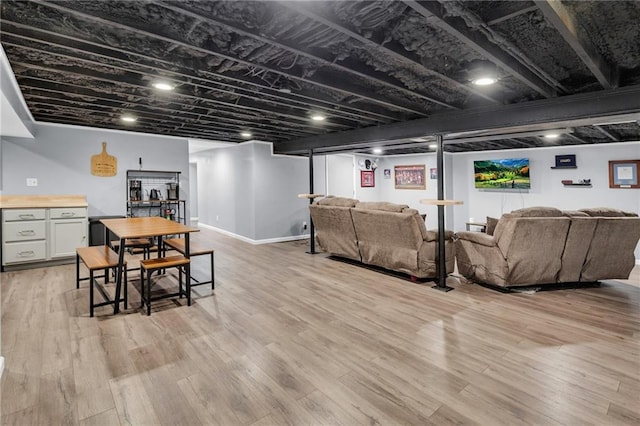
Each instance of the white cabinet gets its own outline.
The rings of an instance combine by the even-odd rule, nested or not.
[[[87,220],[87,208],[51,208],[49,211],[49,251],[51,259],[63,257],[74,256],[77,247],[86,246],[87,242],[88,223]]]
[[[74,259],[77,247],[87,246],[88,224],[86,207],[51,207],[53,208],[16,209],[10,208],[2,210],[2,266],[7,266]]]

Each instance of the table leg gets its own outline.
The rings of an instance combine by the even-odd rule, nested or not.
[[[185,285],[187,293],[187,303],[189,307],[191,304],[191,292],[190,288],[191,280],[191,272],[190,265],[189,263],[185,269],[186,281]],[[190,257],[190,234],[186,232],[185,237],[185,256],[188,260]]]
[[[119,313],[119,306],[121,290],[123,270],[125,246],[125,239],[121,237],[120,242],[119,259],[117,271],[116,284],[116,288],[114,304],[114,314]]]

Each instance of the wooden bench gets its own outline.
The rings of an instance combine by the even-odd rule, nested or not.
[[[177,256],[164,257],[149,259],[144,259],[140,261],[140,277],[141,309],[146,303],[148,316],[151,312],[151,302],[157,300],[177,296],[181,297],[186,294],[188,307],[191,305],[190,266],[190,260],[182,255],[175,255]],[[164,294],[151,298],[151,277],[153,272],[167,269],[170,268],[177,268],[179,271],[179,291],[176,293]],[[183,290],[182,279],[183,272],[186,276],[185,284],[186,290]]]
[[[190,241],[190,251],[189,256],[192,257],[202,255],[210,255],[210,279],[206,281],[199,280],[192,276],[192,280],[191,287],[210,283],[212,290],[215,288],[214,249],[206,246],[192,239]],[[183,255],[185,255],[185,238],[173,238],[171,239],[167,239],[163,241],[163,251],[166,256],[167,246],[177,251]]]
[[[90,316],[94,317],[94,308],[107,305],[114,304],[120,301],[124,301],[125,309],[128,307],[127,286],[127,275],[126,262],[123,266],[124,274],[124,290],[123,294],[124,298],[117,301],[110,299],[103,286],[98,283],[97,278],[103,278],[105,285],[109,280],[109,269],[117,268],[119,263],[119,255],[107,246],[90,246],[76,249],[76,288],[79,289],[81,281],[90,280]],[[94,286],[98,288],[105,301],[101,303],[94,303]],[[84,264],[89,271],[89,277],[80,277],[80,260]],[[95,276],[94,271],[103,270],[103,275]]]

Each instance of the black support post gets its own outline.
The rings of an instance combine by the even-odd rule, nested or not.
[[[445,206],[441,204],[437,205],[438,213],[438,261],[437,274],[438,278],[437,285],[432,287],[439,290],[447,292],[454,289],[446,285],[447,275],[446,269],[445,246]],[[437,169],[438,185],[437,196],[438,200],[444,200],[444,162],[443,151],[444,143],[442,135],[436,135],[437,151]]]
[[[314,179],[313,160],[314,162],[313,155],[313,149],[309,149],[309,155],[308,153],[309,161],[309,194],[314,194]],[[315,233],[313,221],[310,214],[309,218],[310,234],[310,248],[307,254],[316,254],[315,247]],[[312,204],[314,199],[310,197],[309,204]]]

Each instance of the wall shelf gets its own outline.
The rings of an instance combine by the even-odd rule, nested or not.
[[[568,186],[585,187],[592,187],[592,184],[588,183],[572,183],[568,184],[562,184],[566,187]]]
[[[552,166],[549,168],[554,169],[577,169],[577,166]]]

